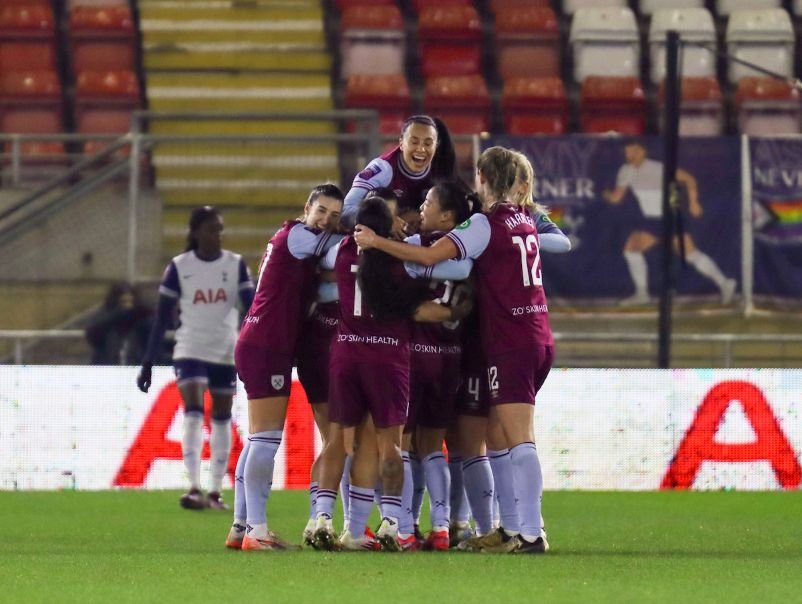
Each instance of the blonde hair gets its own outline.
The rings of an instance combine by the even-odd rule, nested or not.
[[[518,160],[509,149],[498,146],[494,146],[487,149],[481,154],[477,162],[477,169],[485,178],[489,191],[494,197],[493,201],[505,201],[506,198],[515,182],[518,165]]]
[[[519,191],[511,201],[529,210],[547,215],[549,211],[547,207],[537,202],[534,197],[534,180],[535,176],[534,169],[529,159],[524,153],[514,150],[509,150],[516,159],[517,166],[516,173],[516,182],[524,183],[527,187]]]

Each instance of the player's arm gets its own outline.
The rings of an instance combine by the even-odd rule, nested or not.
[[[536,211],[534,215],[536,227],[538,234],[541,250],[552,253],[568,253],[571,249],[571,241],[562,231],[544,212]]]
[[[613,189],[604,191],[603,194],[604,199],[614,205],[619,204],[623,200],[627,190],[627,187],[623,186],[617,186]]]
[[[137,386],[143,392],[147,392],[151,384],[152,376],[152,367],[162,345],[165,333],[171,322],[180,294],[180,286],[177,269],[172,261],[166,270],[159,289],[160,295],[155,320],[152,326],[143,360],[137,379]]]
[[[455,245],[445,237],[441,238],[431,246],[425,247],[392,240],[379,236],[371,229],[363,225],[356,225],[354,234],[354,238],[361,249],[377,249],[406,262],[416,263],[427,267],[457,257],[458,251]]]
[[[698,195],[698,186],[696,178],[686,170],[678,169],[676,173],[676,178],[678,182],[684,184],[688,193],[689,209],[690,214],[695,217],[701,216],[703,212],[702,206],[700,205]]]
[[[254,298],[255,294],[255,289],[253,281],[251,277],[249,269],[244,259],[245,258],[240,258],[239,275],[239,298],[243,314],[247,313]]]
[[[377,188],[388,186],[392,179],[393,170],[388,162],[380,158],[374,158],[354,179],[351,188],[345,196],[340,222],[346,227],[353,226],[359,205],[369,192]]]
[[[291,229],[287,239],[287,245],[290,253],[297,259],[304,259],[313,256],[322,257],[342,240],[344,236],[328,231],[324,231],[299,223]]]

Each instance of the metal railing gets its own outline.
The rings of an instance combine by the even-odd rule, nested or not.
[[[802,344],[802,334],[741,334],[727,333],[705,334],[672,334],[672,342],[677,343],[717,344],[722,346],[722,354],[720,367],[729,368],[733,366],[735,347],[742,344]],[[14,364],[24,364],[24,353],[26,345],[42,340],[65,339],[82,339],[86,336],[83,330],[73,329],[64,329],[60,330],[0,330],[0,340],[12,340],[11,358]],[[554,332],[556,342],[588,344],[593,343],[611,344],[623,342],[656,345],[658,337],[656,333],[594,332]],[[638,352],[633,350],[633,358]]]

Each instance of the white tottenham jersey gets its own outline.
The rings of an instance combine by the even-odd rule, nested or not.
[[[179,299],[180,325],[176,332],[176,342],[173,354],[174,359],[190,358],[218,364],[233,364],[239,321],[238,303],[240,291],[253,286],[241,256],[223,249],[221,256],[213,261],[201,261],[192,250],[174,257],[159,288],[161,294]]]

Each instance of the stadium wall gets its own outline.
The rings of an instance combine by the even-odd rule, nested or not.
[[[546,489],[651,490],[667,488],[763,490],[798,489],[802,483],[802,370],[764,369],[713,370],[557,369],[552,372],[539,396],[536,411],[536,430]],[[6,366],[0,370],[0,489],[36,489],[183,488],[185,484],[180,448],[182,408],[170,367],[155,368],[151,393],[142,395],[135,387],[136,367],[72,367]],[[321,446],[303,390],[294,382],[290,413],[276,463],[274,488],[306,488],[312,456]],[[234,447],[230,467],[233,471],[247,421],[247,404],[241,384],[234,406]]]

